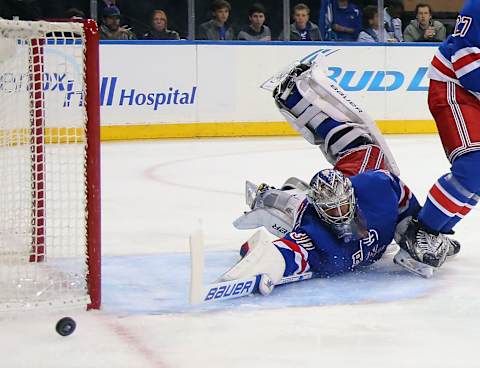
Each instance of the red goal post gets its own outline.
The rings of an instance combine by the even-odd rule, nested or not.
[[[0,125],[0,311],[46,306],[85,305],[89,308],[99,309],[101,301],[100,153],[99,72],[98,28],[93,20],[66,22],[32,22],[0,20]]]

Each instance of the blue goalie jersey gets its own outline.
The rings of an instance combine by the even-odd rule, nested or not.
[[[331,228],[320,219],[314,207],[305,199],[297,209],[295,228],[283,238],[275,241],[275,245],[281,252],[286,262],[284,277],[309,271],[313,271],[323,277],[327,277],[353,270],[358,267],[368,265],[380,259],[388,246],[392,242],[397,223],[407,216],[412,215],[419,207],[418,202],[406,185],[397,177],[386,171],[378,170],[363,173],[350,177],[357,202],[358,212],[363,221],[365,228],[361,239],[347,242],[338,238]]]
[[[432,61],[429,72],[429,77],[434,80],[457,83],[480,98],[480,0],[467,0],[457,19],[456,25],[453,34],[442,43]]]

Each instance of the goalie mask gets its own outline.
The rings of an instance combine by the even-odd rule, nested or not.
[[[346,243],[363,237],[365,227],[361,226],[361,222],[357,213],[356,200],[353,187],[351,181],[340,172],[332,169],[325,169],[316,174],[312,179],[310,183],[310,188],[307,193],[307,199],[314,207],[319,216],[334,232],[339,238],[343,238]]]

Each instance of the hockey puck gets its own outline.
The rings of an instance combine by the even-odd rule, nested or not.
[[[63,317],[58,321],[56,325],[56,332],[62,336],[68,336],[70,335],[75,331],[76,327],[76,323],[72,318],[68,317]]]

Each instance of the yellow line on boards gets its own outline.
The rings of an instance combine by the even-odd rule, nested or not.
[[[382,133],[387,134],[431,134],[438,133],[435,122],[432,120],[380,120],[376,122]]]
[[[0,129],[0,145],[6,146],[8,145],[12,146],[32,144],[50,144],[67,143],[71,144],[84,142],[85,134],[84,130],[82,128],[72,127],[67,127],[65,128],[46,128],[37,132],[38,136],[35,136],[33,130],[29,128]]]
[[[101,141],[122,140],[153,139],[186,138],[227,137],[279,136],[294,136],[298,134],[287,122],[250,122],[246,123],[194,123],[137,125],[101,126]],[[431,134],[437,132],[434,121],[426,120],[382,120],[376,122],[383,134]],[[84,141],[84,131],[80,128],[45,128],[43,143],[79,143]],[[0,140],[10,142],[9,145],[29,144],[31,139],[31,129],[16,129],[0,130]]]
[[[293,136],[299,134],[286,122],[270,122],[220,123],[198,123],[166,124],[103,126],[101,128],[101,141],[118,140],[151,139],[184,138],[217,137],[238,137],[261,136]],[[433,120],[378,120],[377,124],[383,134],[430,134],[438,132]]]

